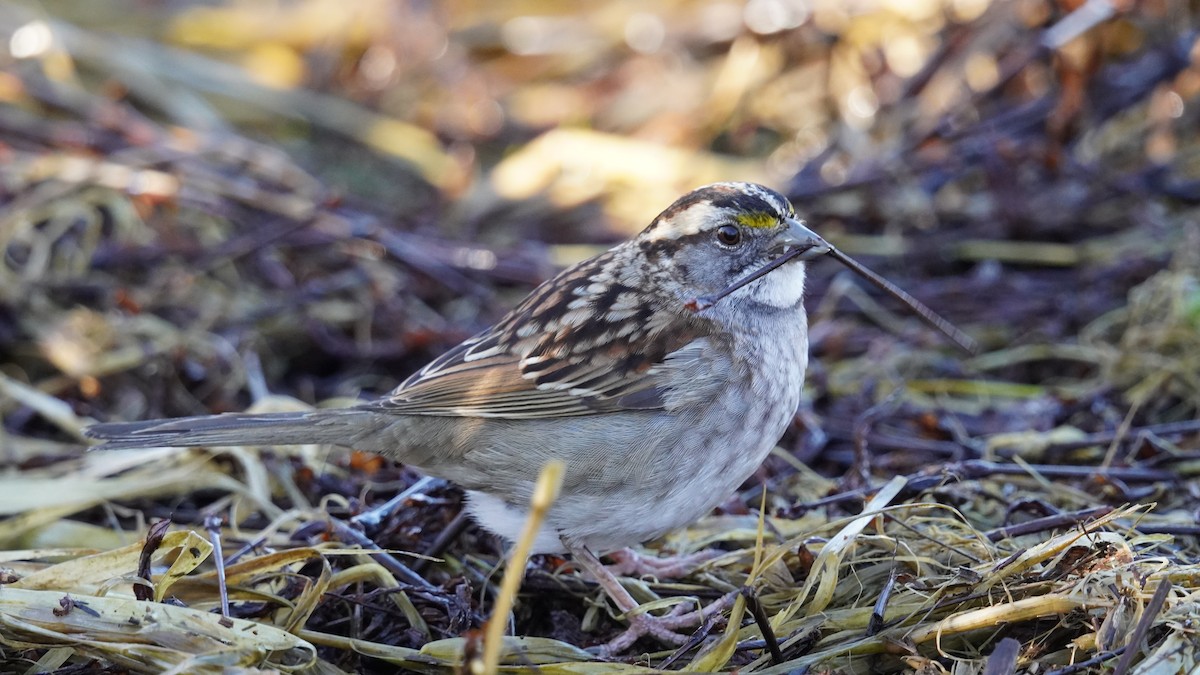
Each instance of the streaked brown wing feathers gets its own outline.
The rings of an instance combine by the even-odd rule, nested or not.
[[[454,348],[408,379],[378,404],[390,412],[429,415],[529,418],[587,415],[620,410],[662,407],[662,385],[658,367],[668,355],[704,334],[706,327],[689,312],[654,311],[641,305],[630,311],[632,288],[620,282],[612,269],[613,252],[572,268],[535,290],[525,301],[497,325]]]

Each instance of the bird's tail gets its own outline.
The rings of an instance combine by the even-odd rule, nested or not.
[[[372,430],[379,421],[378,415],[361,409],[341,409],[255,414],[238,413],[142,421],[98,424],[87,428],[84,433],[89,437],[106,441],[94,449],[98,450],[170,447],[253,445],[291,445],[317,443],[349,445],[365,431]]]

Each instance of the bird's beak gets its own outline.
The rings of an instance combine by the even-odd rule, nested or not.
[[[904,291],[835,248],[797,219],[789,218],[786,222],[787,227],[777,235],[773,251],[779,254],[757,270],[716,293],[699,297],[685,303],[685,307],[695,312],[707,309],[729,294],[793,260],[811,260],[828,253],[874,285],[905,303],[923,320],[940,331],[968,353],[977,354],[977,345],[972,338]]]
[[[797,254],[792,253],[798,260],[810,260],[829,253],[833,248],[824,239],[804,225],[801,221],[790,218],[786,220],[787,226],[777,237],[777,249],[784,255],[791,253],[797,248],[801,251]]]

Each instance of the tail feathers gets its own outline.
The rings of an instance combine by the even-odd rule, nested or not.
[[[227,414],[143,421],[98,424],[87,428],[84,435],[106,441],[95,448],[99,450],[170,447],[252,445],[291,445],[315,443],[350,444],[356,437],[368,429],[373,420],[371,413],[351,408],[347,409],[258,414]]]

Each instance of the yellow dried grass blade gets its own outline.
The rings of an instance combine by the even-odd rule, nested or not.
[[[994,568],[977,584],[977,591],[983,591],[1006,579],[1020,575],[1034,566],[1060,554],[1082,538],[1106,535],[1097,531],[1116,520],[1130,517],[1150,509],[1153,505],[1136,505],[1115,510],[1090,522],[1082,524],[1075,529],[1064,533],[1024,550],[1015,560],[998,568]],[[1124,545],[1124,540],[1118,537],[1113,542]]]
[[[206,458],[166,468],[160,465],[131,471],[115,477],[73,474],[65,476],[35,477],[27,475],[0,480],[0,515],[17,515],[0,524],[0,543],[31,529],[31,525],[56,520],[60,515],[80,511],[110,500],[160,497],[187,494],[206,489],[240,494],[255,500],[255,505],[272,517],[278,516],[279,510],[274,504],[260,502],[248,492],[246,486],[224,473],[211,468]],[[53,515],[47,517],[38,517],[43,508]]]
[[[327,555],[341,555],[362,553],[360,549],[349,549],[314,547],[299,547],[275,552],[245,559],[226,567],[226,579],[231,588],[241,586],[250,586],[260,582],[265,578],[282,574],[290,574],[289,566],[302,566],[314,560],[324,560]],[[202,574],[194,575],[178,582],[176,595],[187,602],[197,598],[196,593],[202,593],[207,591],[216,577],[215,571],[209,571]]]
[[[330,588],[330,584],[333,574],[327,559],[321,557],[320,562],[321,566],[319,575],[314,578],[298,577],[305,580],[303,589],[294,602],[294,604],[285,621],[281,622],[281,627],[289,632],[293,633],[304,626],[313,612],[317,609],[324,594]]]
[[[305,623],[318,604],[321,597],[334,583],[335,578],[322,550],[310,546],[282,551],[244,560],[226,568],[226,582],[230,599],[260,600],[273,603],[285,608],[288,613],[282,621],[286,630],[295,631]],[[212,602],[216,599],[217,573],[213,570],[178,580],[173,587],[173,595],[186,602],[197,605]],[[283,585],[285,580],[302,580],[306,584],[297,599],[289,600],[274,593],[272,589]],[[319,576],[314,579],[305,576],[295,577],[292,568],[305,565],[316,560],[322,567]],[[345,577],[343,572],[337,585],[352,583],[357,579]]]
[[[538,673],[542,675],[582,675],[610,673],[653,673],[659,671],[634,665],[596,661],[594,656],[575,646],[549,638],[505,636],[502,641],[499,673]],[[299,634],[313,644],[343,651],[351,651],[410,670],[422,672],[464,671],[463,654],[479,646],[476,637],[452,638],[429,642],[419,650],[306,630],[302,630]]]
[[[25,551],[18,550],[17,554],[23,554],[31,550],[45,550],[58,549],[65,551],[58,558],[77,557],[125,546],[138,538],[139,532],[121,531],[113,528],[111,524],[99,525],[64,518],[50,522],[30,530],[6,543],[14,549],[25,549]],[[56,557],[52,553],[17,558],[26,560]],[[0,557],[7,556],[8,552],[0,553]]]
[[[175,583],[189,574],[211,556],[214,545],[207,539],[192,531],[182,533],[178,532],[168,533],[152,558],[161,554],[166,555],[175,550],[179,552],[166,572],[155,580],[154,595],[156,601],[160,602],[167,597],[168,592]],[[185,535],[182,542],[174,543],[180,534]]]
[[[828,606],[838,581],[838,569],[842,560],[858,535],[900,492],[907,483],[907,479],[898,475],[882,487],[865,506],[863,515],[853,520],[844,527],[825,544],[813,564],[808,577],[802,587],[788,607],[772,618],[772,628],[779,632],[785,623],[797,614],[812,590],[817,587],[812,600],[805,609],[807,614],[819,612]]]
[[[26,673],[50,673],[58,671],[59,667],[66,663],[75,652],[74,648],[66,647],[48,649]]]
[[[337,573],[329,582],[329,587],[335,588],[361,581],[371,581],[382,588],[393,589],[397,590],[388,594],[388,598],[398,607],[412,628],[420,632],[427,640],[431,633],[425,620],[413,604],[407,593],[399,589],[401,585],[389,571],[378,563],[371,561],[348,568]]]
[[[75,593],[85,595],[95,595],[114,581],[125,578],[131,579],[136,572],[144,541],[124,547],[59,563],[24,577],[7,587],[31,590],[51,589],[60,593]],[[168,532],[161,544],[152,556],[152,560],[161,561],[173,552],[179,553],[168,573],[171,578],[164,577],[167,587],[175,580],[193,570],[212,552],[211,544],[204,538],[191,531]]]
[[[935,638],[986,628],[992,628],[1007,623],[1012,624],[1036,618],[1066,614],[1084,605],[1080,599],[1070,597],[1064,594],[1047,594],[981,608],[953,615],[934,623],[909,632],[905,637],[915,643],[919,644]]]
[[[532,547],[548,511],[559,495],[566,467],[561,460],[550,460],[541,470],[531,498],[530,510],[521,538],[516,542],[507,565],[498,596],[493,607],[493,611],[486,628],[483,658],[481,662],[474,662],[469,665],[473,673],[496,674],[503,645],[503,637],[509,611],[514,603]]]
[[[543,668],[577,665],[585,666],[589,664],[612,667],[613,663],[597,663],[594,656],[579,648],[551,638],[531,637],[503,636],[499,642],[498,659],[495,672],[505,669],[501,664],[523,668],[520,672],[529,672],[529,666],[537,666],[539,672],[549,672]],[[451,664],[461,661],[463,652],[467,645],[469,638],[454,638],[430,642],[421,648],[421,653]]]
[[[720,640],[711,648],[700,653],[689,666],[691,672],[714,672],[728,664],[735,652],[741,628],[742,618],[746,608],[745,596],[740,596],[735,599],[726,629]],[[764,568],[764,549],[767,493],[764,489],[761,499],[754,553],[754,560],[746,582],[746,587],[752,589]]]
[[[41,391],[29,385],[0,373],[0,395],[6,396],[27,406],[55,424],[62,430],[83,441],[83,428],[95,421],[89,418],[81,418],[76,415],[69,404],[51,395]]]
[[[423,672],[433,671],[440,668],[457,667],[463,653],[461,647],[452,655],[455,661],[442,661],[435,657],[427,655],[416,649],[394,645],[387,645],[369,641],[305,629],[301,629],[297,634],[311,644],[321,647],[326,647],[340,651],[357,653],[395,665]]]
[[[7,586],[0,595],[0,642],[11,649],[29,649],[68,646],[86,656],[111,662],[141,673],[160,673],[196,657],[203,657],[206,662],[223,667],[273,665],[279,668],[294,669],[313,662],[316,650],[305,641],[278,628],[245,620],[225,618],[208,612],[127,598],[70,595],[74,606],[62,604],[67,595],[60,591],[30,590]]]

